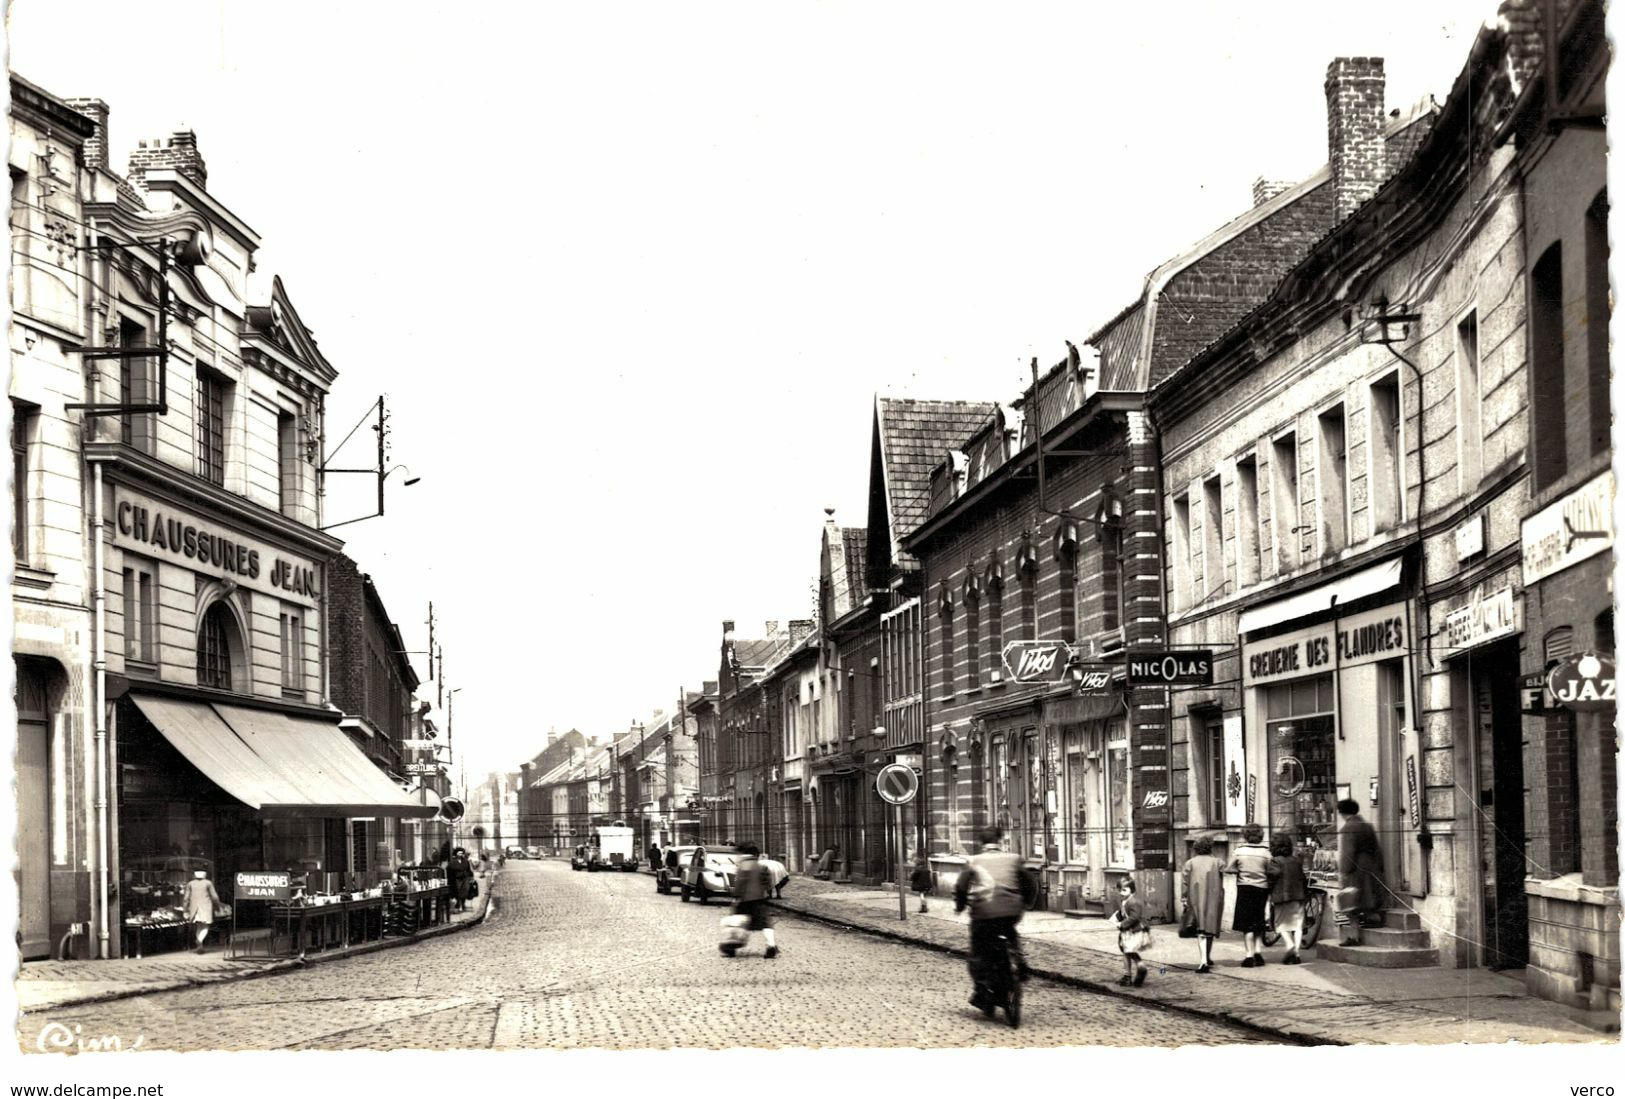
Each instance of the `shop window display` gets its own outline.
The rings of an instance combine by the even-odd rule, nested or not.
[[[1271,830],[1313,845],[1326,846],[1337,825],[1336,746],[1333,688],[1331,676],[1322,676],[1269,688],[1266,693],[1266,729],[1272,790],[1270,818]]]
[[[1132,821],[1129,800],[1128,761],[1128,747],[1126,742],[1118,742],[1108,745],[1108,826],[1110,830],[1110,865],[1125,867],[1132,865]]]
[[[1069,862],[1088,863],[1088,828],[1086,794],[1086,756],[1083,734],[1079,729],[1067,732],[1065,783],[1068,815],[1066,825],[1066,853]]]

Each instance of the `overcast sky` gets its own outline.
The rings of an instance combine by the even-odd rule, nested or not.
[[[340,376],[327,404],[331,444],[387,392],[394,454],[422,483],[392,477],[386,517],[341,529],[414,649],[426,648],[426,603],[434,600],[454,687],[458,745],[475,768],[511,768],[540,749],[549,726],[613,734],[715,675],[722,619],[756,636],[764,619],[808,618],[824,507],[845,525],[864,525],[874,393],[1006,401],[1019,393],[1028,354],[1051,363],[1133,299],[1150,268],[1250,206],[1254,178],[1301,179],[1325,162],[1324,69],[1334,55],[1386,57],[1390,109],[1446,94],[1494,0],[1112,4],[358,4],[15,0],[10,6],[12,69],[56,94],[107,99],[115,166],[142,139],[195,128],[213,194],[263,235],[260,271],[278,274]],[[369,511],[369,485],[332,479],[328,522]],[[372,435],[362,430],[341,465],[366,465]]]

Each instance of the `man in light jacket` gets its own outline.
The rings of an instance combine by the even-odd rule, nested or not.
[[[213,883],[208,878],[205,870],[196,870],[192,880],[188,881],[183,888],[184,914],[195,933],[195,953],[204,953],[203,944],[212,926],[216,906],[222,903]]]
[[[1019,855],[1001,850],[1002,830],[996,826],[985,826],[976,833],[982,851],[972,856],[959,876],[954,892],[955,914],[970,908],[971,923],[969,967],[974,987],[971,1004],[991,1016],[998,1005],[995,991],[997,979],[991,968],[1002,961],[1002,942],[1007,941],[1010,949],[1019,951],[1020,943],[1016,928],[1028,903],[1037,895],[1036,883]],[[1024,980],[1027,968],[1023,957],[1020,964]]]

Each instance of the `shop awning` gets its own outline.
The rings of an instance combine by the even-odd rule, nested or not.
[[[1244,634],[1330,610],[1333,605],[1346,606],[1357,600],[1386,591],[1400,584],[1403,561],[1401,557],[1344,576],[1334,581],[1270,602],[1243,610],[1239,619],[1238,632]]]
[[[131,699],[156,729],[214,784],[267,817],[430,817],[438,808],[420,804],[398,788],[362,754],[336,725],[286,714],[227,705],[135,694]]]

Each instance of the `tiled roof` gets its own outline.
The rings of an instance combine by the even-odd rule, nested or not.
[[[1147,278],[1142,296],[1088,339],[1101,352],[1101,389],[1142,392],[1189,361],[1272,293],[1286,273],[1335,227],[1330,168],[1324,167],[1314,175],[1244,213],[1156,269]],[[1388,171],[1402,168],[1435,116],[1429,100],[1387,126]]]
[[[884,502],[888,511],[890,561],[894,567],[914,568],[913,558],[900,549],[901,538],[921,524],[928,515],[930,473],[949,449],[958,449],[995,411],[992,402],[939,401],[878,397],[876,401],[876,434],[882,468],[872,473],[884,477]],[[870,534],[876,531],[875,516],[871,515]],[[871,509],[880,501],[871,500]]]
[[[736,639],[734,645],[736,658],[741,668],[764,668],[776,662],[790,647],[788,635],[769,639]]]
[[[849,607],[855,608],[863,603],[871,594],[865,579],[867,542],[868,533],[865,528],[847,527],[841,530],[845,559],[845,568],[848,587]]]

